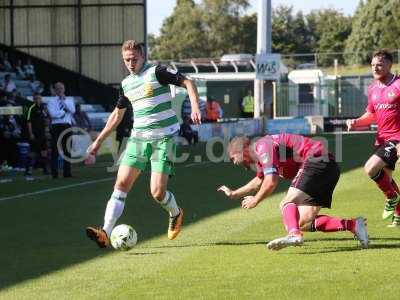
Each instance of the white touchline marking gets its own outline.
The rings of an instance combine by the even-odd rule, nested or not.
[[[50,188],[33,192],[25,193],[7,197],[0,198],[0,202],[8,200],[21,198],[34,195],[42,194],[55,191],[66,189],[74,187],[83,186],[101,182],[109,181],[110,180],[115,179],[115,177],[110,177],[106,178],[100,179],[95,180],[87,181],[79,183],[61,186],[60,187]]]
[[[0,202],[8,200],[16,199],[30,196],[35,195],[42,194],[55,191],[62,190],[75,187],[88,185],[96,183],[108,181],[113,180],[117,177],[107,177],[109,178],[105,178],[96,180],[87,181],[79,183],[61,186],[59,187],[45,189],[33,192],[25,193],[12,196],[4,197],[0,198]],[[186,167],[184,168],[189,167],[211,163],[210,161],[205,161],[207,162],[193,163],[183,166]]]

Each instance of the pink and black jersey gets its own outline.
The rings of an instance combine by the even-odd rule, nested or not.
[[[395,140],[400,141],[400,79],[398,76],[394,76],[391,82],[386,85],[382,85],[379,81],[375,81],[368,87],[368,104],[366,110],[371,113],[374,113],[377,125],[376,145],[381,145],[390,140]]]
[[[256,157],[257,176],[261,178],[269,174],[276,174],[286,179],[290,179],[294,178],[304,161],[311,157],[320,157],[328,153],[324,146],[321,142],[299,135],[282,133],[284,134],[272,135],[268,135],[258,140],[254,145],[254,152]]]

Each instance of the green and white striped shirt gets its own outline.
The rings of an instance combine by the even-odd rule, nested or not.
[[[122,94],[118,102],[117,106],[121,108],[126,106],[128,102],[132,105],[134,117],[134,122],[131,136],[143,139],[158,139],[175,134],[179,129],[179,123],[175,112],[172,108],[172,99],[169,84],[180,86],[185,77],[181,74],[173,70],[168,69],[164,67],[147,64],[145,64],[139,74],[131,74],[124,79],[121,84]]]

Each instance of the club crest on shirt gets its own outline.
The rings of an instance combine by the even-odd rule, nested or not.
[[[391,99],[395,97],[397,95],[392,91],[391,91],[387,93],[387,97]]]
[[[124,94],[131,102],[133,102],[140,99],[148,97],[153,97],[154,93],[151,83],[144,83],[144,84],[140,86],[135,89],[130,90]]]

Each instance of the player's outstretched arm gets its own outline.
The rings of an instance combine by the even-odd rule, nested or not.
[[[251,209],[255,207],[262,201],[267,197],[273,193],[279,182],[279,176],[275,174],[269,174],[271,175],[266,175],[262,181],[260,188],[255,196],[249,196],[245,197],[241,204],[242,208],[249,209]]]
[[[218,188],[217,191],[219,191],[224,192],[226,196],[227,196],[231,199],[239,199],[243,198],[243,197],[258,191],[259,188],[262,182],[262,179],[255,177],[249,182],[245,185],[235,190],[231,190],[231,189],[224,185]]]
[[[89,147],[87,151],[89,153],[95,156],[97,152],[104,140],[110,135],[112,131],[114,131],[123,118],[126,108],[120,108],[116,107],[109,117],[105,126],[96,139]]]
[[[360,117],[356,119],[348,119],[346,122],[348,131],[355,130],[360,127],[363,127],[368,126],[375,122],[375,114],[367,111]]]
[[[196,85],[194,83],[191,79],[185,78],[182,82],[182,86],[187,90],[191,105],[192,110],[191,114],[191,118],[194,124],[200,124],[201,122],[201,115],[199,107],[199,97]]]

